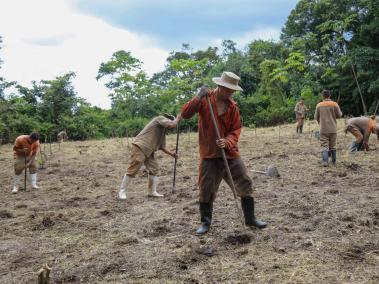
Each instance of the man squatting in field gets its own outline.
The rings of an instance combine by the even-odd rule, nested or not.
[[[347,126],[344,133],[350,132],[355,138],[355,142],[353,139],[351,146],[350,144],[349,150],[352,152],[363,150],[369,150],[369,146],[368,143],[371,133],[376,133],[378,141],[379,139],[379,124],[376,123],[375,116],[371,117],[372,118],[366,117],[361,117],[349,118]]]
[[[337,120],[335,119],[342,117],[342,113],[338,104],[330,99],[332,93],[328,90],[323,90],[323,101],[317,104],[315,112],[315,118],[320,126],[320,140],[321,144],[322,166],[328,166],[329,154],[330,153],[332,157],[332,163],[335,164],[336,162],[336,149],[337,127]]]
[[[14,167],[15,174],[13,188],[11,193],[17,193],[19,189],[19,184],[21,180],[23,170],[25,169],[25,172],[29,168],[30,175],[32,187],[34,189],[38,189],[37,182],[37,164],[35,158],[38,152],[39,146],[39,134],[34,132],[29,135],[22,135],[17,137],[13,149],[15,162]],[[26,164],[24,163],[26,159]]]
[[[308,110],[308,109],[304,104],[304,100],[302,97],[299,102],[296,105],[294,109],[296,116],[297,125],[296,129],[296,133],[301,133],[303,132],[303,128],[305,116],[305,114]]]
[[[165,113],[163,116],[159,116],[152,119],[134,139],[132,143],[131,155],[129,164],[126,173],[123,178],[118,194],[118,198],[123,200],[127,198],[126,193],[127,187],[130,183],[132,178],[136,175],[142,166],[144,164],[148,172],[148,196],[153,197],[164,197],[157,192],[158,177],[157,176],[159,170],[159,166],[154,154],[157,150],[161,150],[165,153],[173,157],[177,157],[176,153],[168,151],[166,148],[166,128],[175,128],[179,120],[173,116]]]
[[[230,185],[224,165],[220,149],[223,148],[225,152],[235,186],[237,195],[241,197],[241,203],[245,218],[246,225],[260,228],[264,228],[267,224],[256,219],[254,213],[254,200],[252,196],[252,181],[247,174],[247,170],[240,156],[238,145],[239,138],[242,126],[241,122],[239,109],[236,103],[232,98],[232,94],[237,90],[242,91],[242,88],[238,84],[240,78],[232,72],[223,72],[222,77],[212,79],[217,84],[217,88],[209,90],[207,86],[203,86],[200,90],[197,95],[184,105],[178,118],[188,119],[198,113],[198,124],[200,155],[201,160],[199,167],[199,190],[200,212],[202,225],[195,232],[199,235],[205,234],[209,230],[212,219],[213,204],[220,184],[223,178]],[[210,111],[206,97],[208,93],[218,123],[221,139],[217,139],[217,135],[212,120]]]

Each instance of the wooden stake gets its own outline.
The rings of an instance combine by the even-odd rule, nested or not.
[[[45,163],[42,153],[42,148],[40,144],[40,148],[39,146],[40,150],[40,154],[41,162],[41,169],[44,169],[44,161]]]
[[[49,135],[49,143],[50,151],[50,155],[52,155],[52,146],[51,139],[51,135]]]
[[[175,157],[174,168],[173,185],[172,192],[173,194],[176,190],[176,173],[177,161],[177,157]],[[176,127],[177,134],[176,145],[175,152],[177,156],[178,153],[179,137],[179,122]]]
[[[26,157],[27,150],[28,149],[24,148],[24,163],[25,163],[24,167],[25,165],[24,172],[25,170],[24,175],[24,189],[26,192],[26,187],[27,171],[27,155]]]

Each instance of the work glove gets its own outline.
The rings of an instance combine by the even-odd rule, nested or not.
[[[209,91],[209,89],[208,85],[203,85],[199,90],[197,94],[197,96],[200,100],[201,99],[207,95]]]

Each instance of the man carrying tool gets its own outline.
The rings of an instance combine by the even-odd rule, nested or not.
[[[21,174],[25,168],[25,171],[29,168],[30,175],[31,179],[32,189],[38,189],[37,182],[37,165],[35,160],[39,147],[39,134],[34,132],[29,135],[22,135],[17,137],[13,148],[15,161],[14,166],[15,175],[12,193],[17,193],[19,189],[19,184],[21,180]]]
[[[357,117],[348,119],[348,124],[345,130],[345,133],[349,132],[355,137],[355,141],[353,141],[349,148],[350,152],[361,151],[359,150],[364,150],[368,151],[369,147],[368,143],[371,133],[376,133],[378,141],[379,139],[379,124],[376,123],[375,116],[370,117]]]
[[[294,109],[296,116],[297,125],[296,129],[296,133],[300,133],[300,135],[303,131],[303,128],[305,116],[305,113],[309,110],[304,104],[304,100],[302,97],[299,102],[296,105]]]
[[[337,127],[337,120],[335,119],[342,117],[342,113],[338,104],[330,99],[332,93],[328,90],[323,90],[323,101],[319,103],[316,107],[315,114],[315,118],[320,126],[320,140],[321,144],[322,164],[324,167],[328,166],[329,154],[330,153],[332,157],[332,163],[336,165],[336,149]]]
[[[232,72],[223,72],[222,76],[212,80],[218,85],[215,89],[209,90],[207,86],[203,86],[197,94],[197,95],[184,105],[178,118],[189,119],[197,113],[199,114],[198,125],[200,153],[199,178],[199,192],[200,212],[202,225],[197,229],[196,234],[201,235],[207,233],[211,225],[213,206],[220,183],[224,179],[230,186],[231,184],[226,173],[227,171],[224,164],[221,151],[224,149],[226,155],[227,161],[236,190],[236,194],[240,197],[246,225],[260,228],[264,228],[267,224],[256,219],[254,213],[254,200],[252,196],[252,181],[247,174],[247,170],[240,156],[238,146],[238,142],[242,127],[240,117],[239,109],[232,96],[235,91],[242,91],[242,89],[238,84],[240,78]],[[217,131],[212,123],[212,114],[207,101],[208,95],[217,122],[221,138],[217,140]]]
[[[142,166],[144,164],[148,171],[148,196],[153,197],[164,197],[157,192],[158,177],[157,176],[159,167],[154,155],[157,150],[161,150],[174,158],[177,158],[177,154],[166,149],[166,128],[175,128],[179,120],[173,116],[168,114],[163,114],[165,115],[156,117],[147,124],[144,128],[135,138],[132,143],[131,155],[129,165],[122,181],[118,194],[118,198],[122,200],[126,199],[126,193],[127,187],[130,183],[132,178],[136,175]]]

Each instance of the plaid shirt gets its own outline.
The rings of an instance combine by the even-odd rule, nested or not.
[[[221,157],[221,150],[216,146],[217,135],[213,123],[210,110],[206,99],[204,96],[201,100],[196,96],[188,102],[182,107],[181,116],[186,119],[189,119],[197,113],[199,114],[198,124],[200,155],[201,158],[217,158]],[[210,90],[209,95],[210,99],[218,126],[221,138],[226,139],[226,144],[225,153],[228,158],[236,158],[240,156],[238,146],[238,142],[242,127],[239,109],[235,101],[230,98],[227,102],[227,110],[222,115],[218,115],[218,113],[215,101],[215,90]]]

